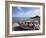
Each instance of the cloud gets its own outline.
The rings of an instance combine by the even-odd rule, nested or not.
[[[21,7],[17,7],[17,8],[20,12],[24,12],[22,8]]]

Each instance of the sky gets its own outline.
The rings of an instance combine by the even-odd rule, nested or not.
[[[40,16],[40,8],[38,7],[12,7],[12,17],[31,17]]]

